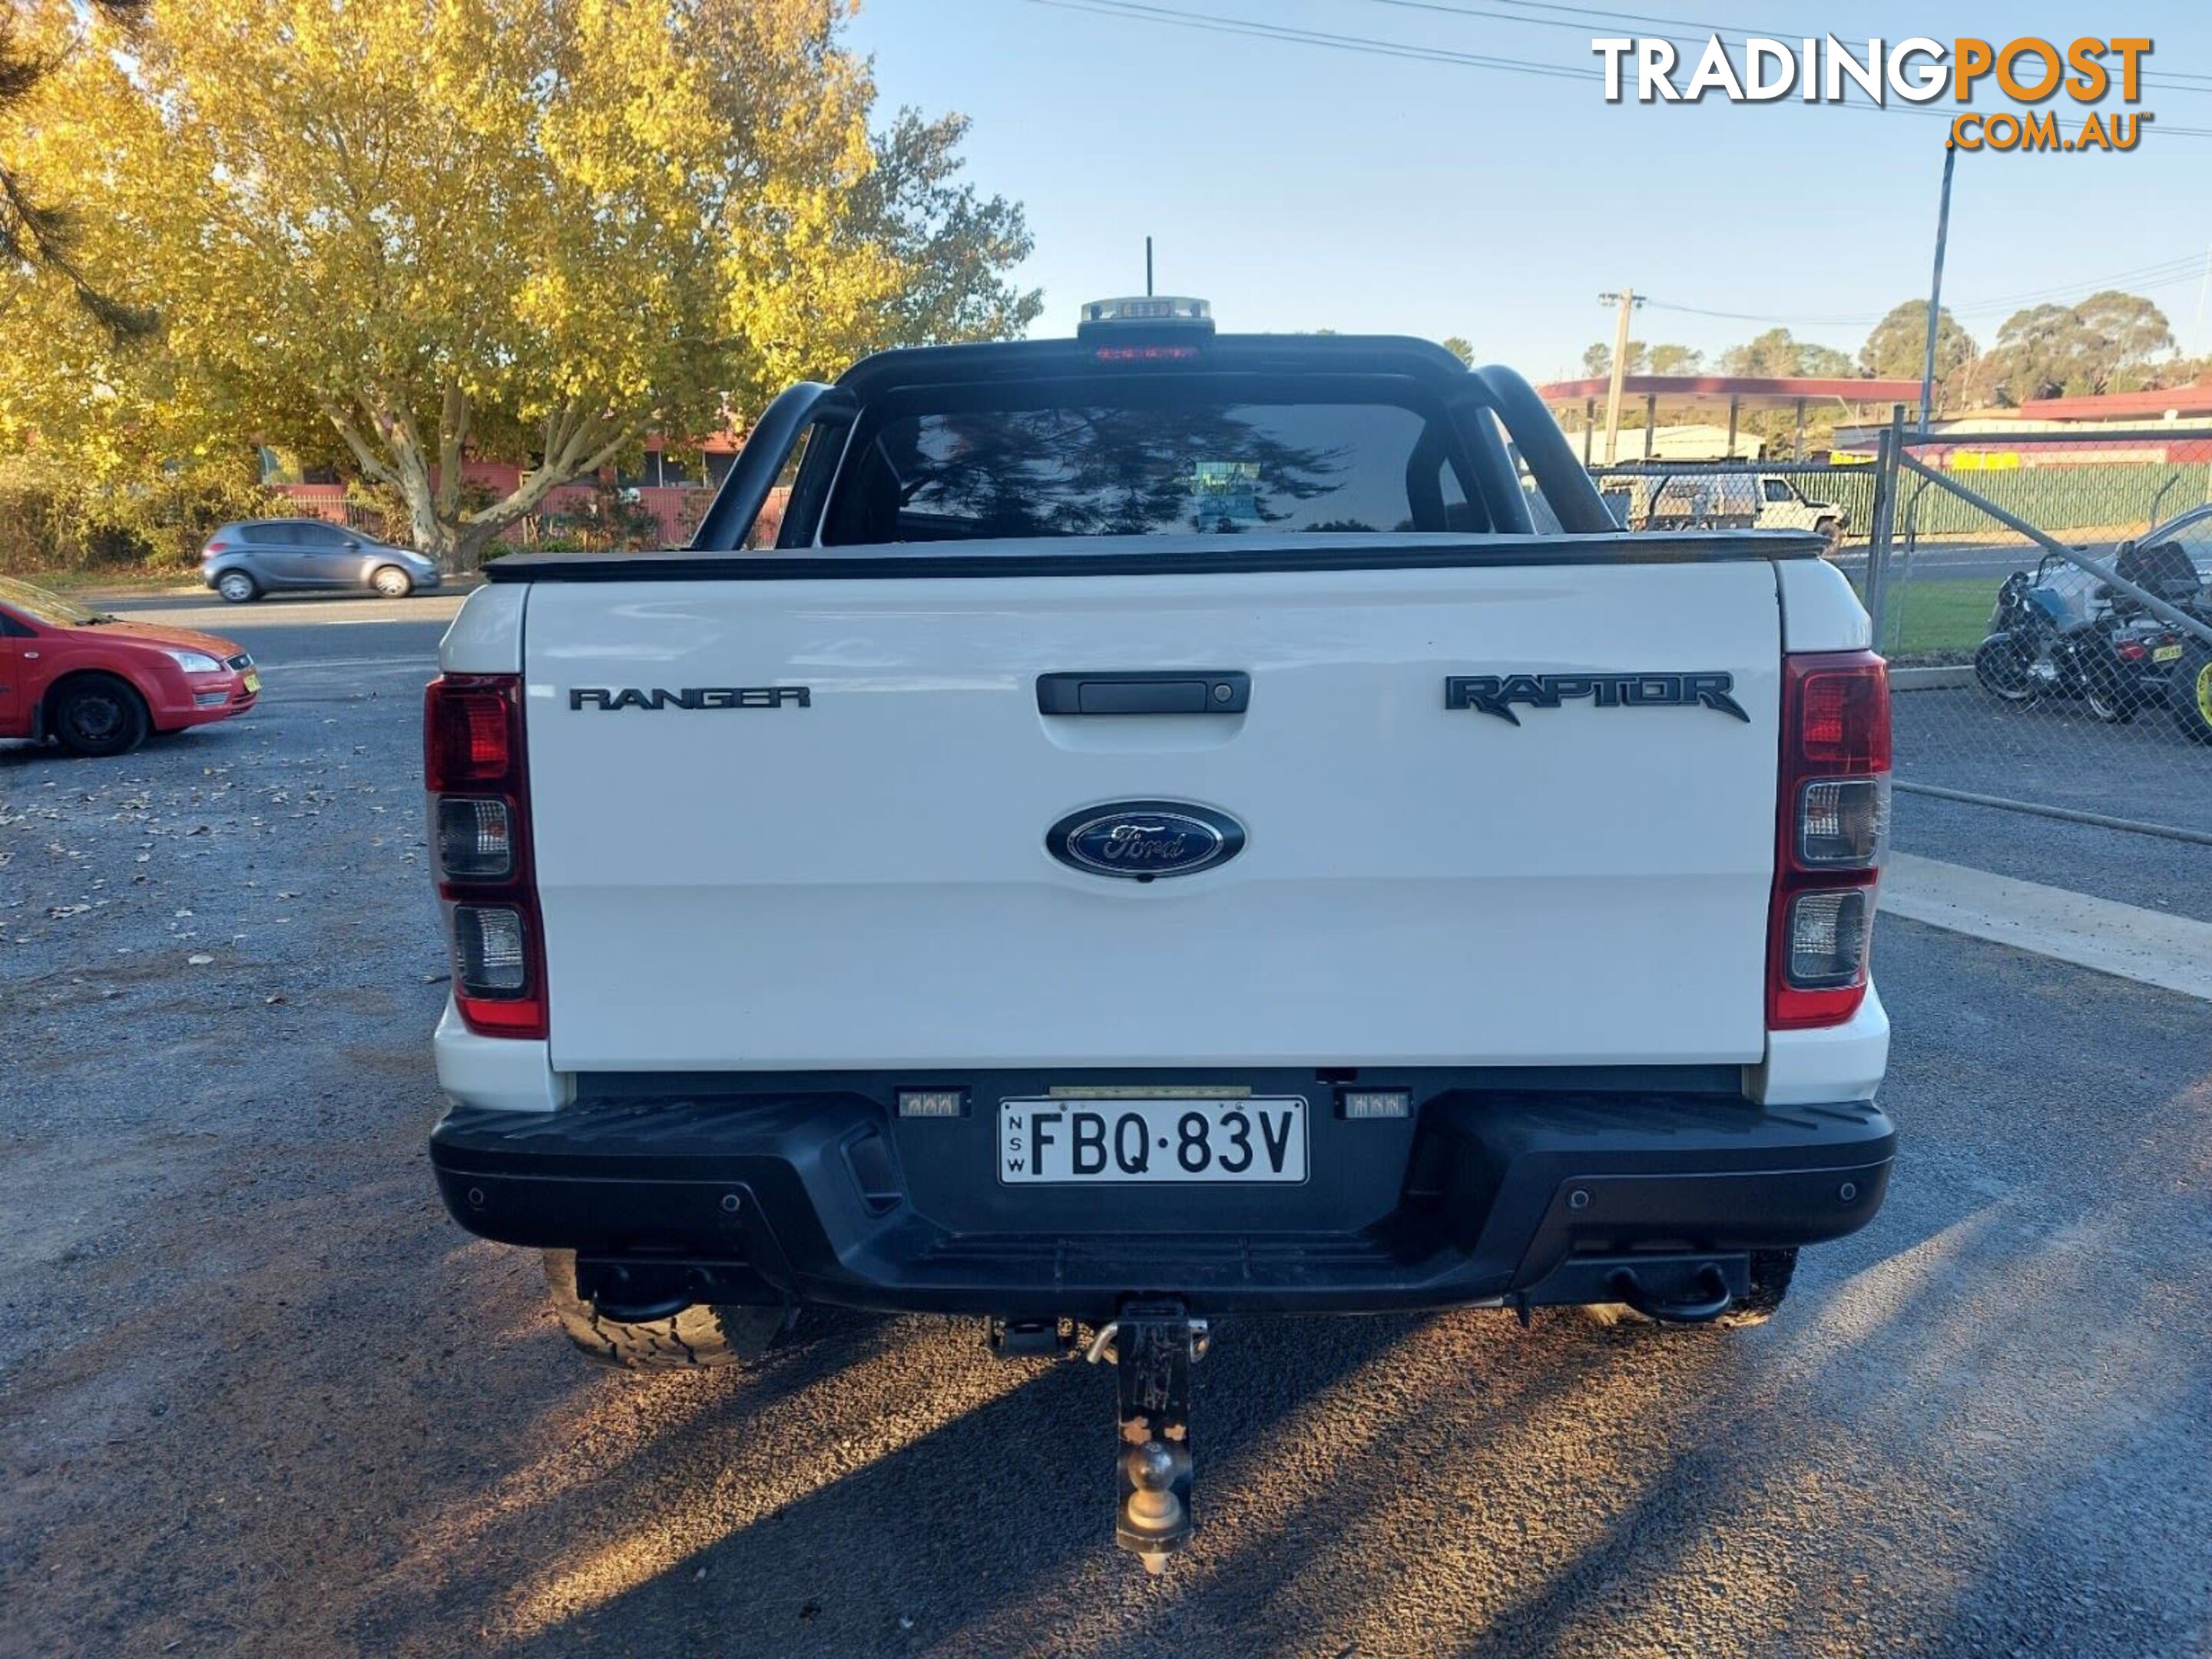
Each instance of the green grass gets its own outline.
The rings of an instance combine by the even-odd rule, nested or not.
[[[1986,635],[1998,582],[1986,575],[1945,580],[1913,580],[1892,586],[1889,597],[1889,628],[1885,643],[1889,655],[1897,661],[1968,661],[1975,647]]]
[[[161,593],[202,586],[193,566],[163,568],[120,564],[0,573],[11,579],[57,593],[108,597]]]

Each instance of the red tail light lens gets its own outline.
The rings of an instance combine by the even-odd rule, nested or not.
[[[1771,910],[1767,1024],[1773,1030],[1840,1025],[1858,1011],[1867,989],[1876,884],[1887,842],[1892,745],[1887,665],[1871,652],[1790,656],[1784,665],[1776,873]]]
[[[1798,711],[1796,760],[1809,771],[1827,774],[1869,774],[1889,771],[1892,760],[1890,708],[1886,663],[1870,653],[1788,659],[1786,696],[1795,696]],[[1785,741],[1793,729],[1785,726]]]
[[[448,933],[455,1005],[465,1025],[480,1035],[543,1038],[549,1032],[542,924],[536,892],[529,826],[521,680],[517,675],[447,675],[430,683],[425,695],[424,750],[433,854]]]
[[[425,689],[425,783],[434,792],[454,788],[502,787],[511,782],[520,762],[522,721],[520,677],[503,675],[443,675]]]

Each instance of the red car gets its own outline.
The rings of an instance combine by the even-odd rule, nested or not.
[[[150,734],[172,732],[231,718],[252,708],[260,681],[249,655],[231,641],[188,629],[132,623],[88,610],[56,594],[0,578],[0,738],[52,738],[80,756],[114,756],[131,751]]]

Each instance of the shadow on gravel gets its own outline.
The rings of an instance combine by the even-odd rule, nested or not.
[[[821,1483],[786,1502],[751,1507],[714,1460],[687,1455],[629,1472],[655,1485],[652,1512],[624,1522],[604,1514],[552,1518],[574,1537],[560,1568],[519,1605],[515,1651],[620,1649],[650,1631],[656,1643],[702,1642],[739,1653],[859,1653],[912,1647],[1012,1608],[1028,1633],[1012,1646],[1069,1638],[1064,1604],[1039,1592],[1072,1571],[1142,1581],[1141,1571],[1112,1546],[1112,1375],[1075,1361],[998,1363],[985,1358],[975,1322],[900,1322],[911,1346],[878,1364],[894,1378],[814,1378],[821,1395],[866,1388],[873,1401],[865,1425],[830,1415],[831,1436],[897,1433],[897,1418],[958,1387],[963,1374],[995,1386],[975,1407],[855,1464],[829,1456]],[[1249,1346],[1234,1411],[1212,1401],[1202,1375],[1197,1413],[1202,1504],[1276,1425],[1389,1351],[1416,1322],[1380,1319],[1326,1322],[1327,1340],[1302,1350],[1291,1327],[1231,1327],[1223,1340]],[[780,1429],[749,1394],[688,1427],[693,1451]],[[723,1522],[696,1530],[657,1528],[653,1521],[680,1511],[708,1516],[720,1509]],[[787,1467],[823,1447],[778,1437],[766,1449]]]

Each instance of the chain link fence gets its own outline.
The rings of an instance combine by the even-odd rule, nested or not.
[[[1875,616],[1875,645],[1893,665],[1897,787],[1905,791],[2212,844],[2212,432],[2083,430],[1917,440],[1899,417],[1884,434],[1870,463],[1645,462],[1591,469],[1597,485],[1630,530],[1784,528],[1819,532]]]
[[[1888,529],[1870,545],[1861,586],[1875,617],[1875,644],[1897,666],[1897,777],[1899,787],[1954,798],[2004,803],[2055,817],[2152,829],[2181,839],[2212,842],[2212,435],[2181,431],[2039,433],[1918,441],[1893,426],[1878,472],[1892,493]]]

